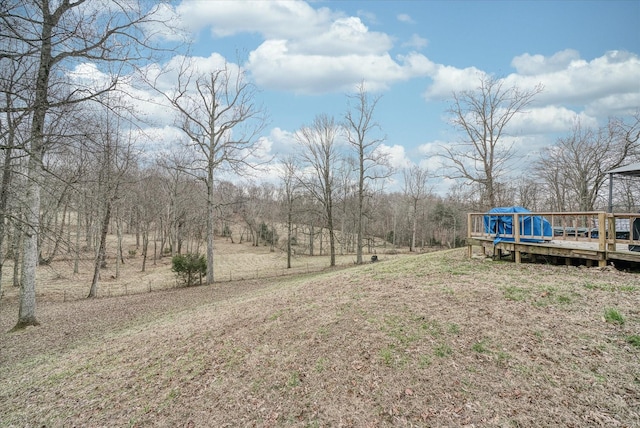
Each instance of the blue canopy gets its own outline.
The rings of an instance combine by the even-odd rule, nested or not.
[[[521,215],[531,213],[526,208],[515,206],[513,207],[502,207],[494,208],[488,211],[483,220],[485,233],[496,234],[494,244],[503,241],[514,242],[513,231],[514,215],[499,215],[519,213],[519,220],[520,242],[542,242],[552,239],[553,231],[550,222],[545,218],[541,216]]]

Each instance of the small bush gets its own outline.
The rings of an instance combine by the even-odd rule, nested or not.
[[[202,285],[202,276],[207,274],[207,263],[204,255],[188,253],[186,254],[181,254],[175,255],[172,259],[172,271],[176,273],[176,275],[183,285],[188,286],[192,286],[198,284]]]

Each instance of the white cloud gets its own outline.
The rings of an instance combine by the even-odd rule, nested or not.
[[[412,24],[415,23],[415,22],[410,15],[403,13],[397,15],[397,20],[401,22],[406,23]]]
[[[550,57],[545,57],[542,55],[531,55],[526,53],[513,59],[511,64],[516,70],[518,74],[525,76],[542,74],[559,71],[565,69],[574,61],[579,60],[579,53],[576,51],[571,49],[567,49],[556,53]]]
[[[477,88],[479,84],[479,79],[486,76],[486,73],[474,67],[470,67],[462,69],[438,64],[433,67],[430,76],[433,82],[424,93],[424,97],[428,100],[437,100],[450,99],[453,92],[469,90],[473,90]]]
[[[133,129],[132,132],[136,137],[135,139],[147,150],[152,153],[164,150],[170,150],[174,148],[186,139],[185,135],[179,128],[167,125],[162,127],[148,127],[142,130]]]
[[[210,26],[212,34],[217,37],[223,37],[245,32],[262,34],[266,39],[296,38],[309,37],[324,31],[335,19],[343,17],[343,14],[334,12],[326,8],[313,9],[308,3],[301,1],[278,0],[264,1],[183,1],[176,9],[185,27],[196,33],[201,29]]]
[[[441,156],[443,151],[441,147],[446,146],[450,146],[451,144],[444,141],[438,140],[436,141],[432,141],[418,146],[418,152],[422,157],[415,163],[424,168],[425,168],[432,173],[440,173],[443,167],[443,160]]]
[[[402,44],[402,46],[406,47],[410,47],[419,50],[424,48],[429,44],[428,40],[422,37],[417,34],[413,34],[410,39]]]
[[[277,127],[272,129],[267,136],[262,138],[269,142],[269,148],[268,155],[283,158],[290,154],[294,154],[298,149],[299,145],[293,132],[287,131]]]
[[[525,54],[513,59],[517,72],[504,77],[505,88],[516,87],[527,91],[542,83],[544,90],[535,97],[529,114],[517,116],[511,125],[511,129],[522,128],[525,132],[539,133],[568,131],[577,118],[589,126],[597,126],[610,115],[629,115],[636,111],[640,105],[640,58],[636,54],[620,51],[611,51],[590,61],[582,60],[576,51],[565,50],[548,57]],[[466,90],[475,90],[481,77],[486,77],[486,73],[474,67],[462,69],[441,65],[434,65],[431,75],[432,83],[423,94],[428,101],[451,99],[451,93]]]
[[[509,85],[514,84],[522,88],[532,87],[539,82],[544,85],[544,90],[536,99],[539,104],[589,105],[593,110],[597,110],[600,101],[612,97],[618,99],[620,110],[637,108],[637,102],[640,91],[640,58],[636,55],[631,53],[618,51],[612,51],[590,61],[576,58],[565,64],[564,68],[557,68],[538,74],[529,74],[525,75],[515,74],[508,76],[506,80]]]
[[[392,37],[384,33],[372,31],[365,25],[359,16],[350,16],[324,8],[314,8],[304,1],[208,2],[183,1],[176,9],[185,25],[195,33],[209,25],[214,36],[221,37],[242,33],[260,34],[265,40],[250,53],[246,66],[258,85],[265,89],[311,94],[351,91],[364,79],[367,83],[371,91],[386,90],[392,83],[425,74],[432,65],[426,57],[413,53],[393,59],[389,52],[393,47]],[[409,43],[413,48],[423,48],[427,41],[414,34]]]
[[[253,156],[258,162],[265,161],[269,160],[272,156],[272,152],[273,142],[269,138],[265,137],[260,137],[256,142],[253,148],[254,151]]]
[[[370,24],[377,24],[379,23],[376,15],[372,12],[365,10],[358,10],[357,13],[358,17],[362,18],[362,19]]]
[[[548,61],[541,57],[536,61],[541,65],[537,68],[531,63],[524,65],[520,63],[517,71],[524,70],[524,73],[515,73],[504,78],[509,87],[515,85],[523,88],[532,87],[539,83],[544,84],[544,92],[538,96],[547,102],[551,101],[582,100],[617,92],[637,92],[640,88],[638,81],[640,74],[640,60],[637,55],[625,52],[612,51],[589,62],[575,57],[572,51],[564,51],[550,58],[574,58],[570,61]],[[478,79],[486,73],[474,67],[462,69],[438,64],[435,74],[431,76],[434,82],[428,90],[427,95],[431,97],[463,88],[473,89],[478,83]],[[522,55],[517,62],[522,62]],[[553,66],[547,65],[553,62]]]
[[[596,119],[583,112],[578,112],[571,110],[563,106],[550,105],[541,107],[525,109],[522,113],[513,117],[509,123],[508,128],[509,135],[513,136],[524,135],[565,133],[571,131],[577,121],[588,127],[597,127],[598,123]]]
[[[108,87],[112,82],[112,76],[99,70],[95,64],[91,63],[79,63],[68,74],[74,84],[79,87],[88,87],[94,89],[100,89]]]
[[[615,115],[616,116],[630,116],[636,113],[640,108],[640,90],[636,92],[612,94],[599,98],[586,104],[584,112],[590,116],[603,117]]]
[[[291,53],[310,56],[317,55],[333,56],[346,55],[360,55],[383,54],[392,47],[391,39],[386,34],[377,32],[370,32],[358,17],[337,18],[323,31],[316,35],[301,38],[289,39],[288,47]]]
[[[313,94],[335,92],[353,91],[362,80],[367,81],[367,88],[374,92],[387,89],[391,83],[424,74],[431,64],[424,56],[413,54],[398,58],[400,62],[396,62],[387,54],[353,54],[336,56],[318,55],[292,54],[286,40],[273,40],[265,42],[250,54],[247,66],[257,84],[263,87],[299,93]]]
[[[383,143],[378,146],[377,151],[384,153],[388,156],[389,163],[394,169],[398,170],[402,169],[411,165],[411,162],[407,156],[404,147],[396,144],[392,146],[387,145]]]

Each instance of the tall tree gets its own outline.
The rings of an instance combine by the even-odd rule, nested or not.
[[[380,131],[380,126],[374,119],[374,112],[380,97],[371,98],[366,91],[364,82],[358,86],[357,93],[349,96],[349,105],[345,117],[345,128],[347,140],[356,153],[358,178],[357,199],[356,233],[357,237],[356,252],[356,264],[362,264],[363,234],[363,228],[365,204],[365,198],[370,196],[375,182],[389,177],[392,173],[387,154],[379,149],[384,138],[372,135],[376,130]]]
[[[29,117],[27,111],[21,111],[20,107],[26,105],[25,95],[29,95],[30,91],[25,87],[31,79],[31,70],[18,62],[5,58],[0,58],[0,103],[3,113],[0,119],[0,149],[2,153],[2,170],[0,182],[0,248],[4,248],[5,228],[10,222],[15,222],[15,216],[11,216],[10,209],[9,196],[12,189],[17,161],[24,153],[24,129]],[[3,296],[1,287],[5,252],[0,249],[0,296]],[[7,41],[2,39],[3,44]]]
[[[466,180],[480,185],[484,193],[483,197],[488,207],[496,206],[499,180],[509,171],[509,162],[513,155],[513,142],[508,141],[508,125],[517,114],[524,113],[525,109],[542,90],[542,84],[530,90],[522,90],[517,87],[505,87],[505,81],[492,77],[482,76],[477,90],[454,92],[452,106],[447,110],[451,117],[451,124],[465,135],[461,141],[444,148],[444,157],[451,172],[444,175],[448,178]]]
[[[170,207],[169,196],[164,190],[165,178],[157,166],[145,168],[139,175],[136,181],[136,206],[139,211],[139,218],[142,237],[142,264],[141,271],[145,273],[149,252],[149,244],[150,238],[155,238],[153,234],[158,235],[164,233],[159,226],[163,222],[162,212]],[[154,246],[154,263],[157,255],[156,248]]]
[[[113,78],[97,89],[93,84],[81,86],[65,77],[74,66],[86,62],[109,64],[133,64],[143,56],[148,58],[148,52],[142,54],[138,48],[146,46],[151,37],[142,30],[159,29],[158,26],[144,25],[152,22],[159,5],[148,6],[135,1],[102,3],[98,8],[95,2],[84,0],[33,0],[26,2],[19,0],[3,1],[4,10],[0,17],[2,40],[0,44],[0,58],[34,63],[33,100],[23,109],[31,113],[29,136],[30,145],[27,172],[25,219],[19,314],[15,329],[38,324],[36,316],[36,268],[38,260],[38,241],[42,160],[51,139],[46,138],[47,115],[58,107],[91,99],[116,87],[117,78]],[[5,43],[6,39],[19,43]]]
[[[91,152],[95,153],[96,158],[97,182],[98,188],[96,193],[99,210],[101,215],[98,242],[98,247],[94,263],[94,272],[88,298],[97,297],[97,291],[100,269],[105,264],[106,252],[106,240],[109,226],[113,213],[115,201],[121,196],[120,189],[126,179],[128,174],[136,163],[133,144],[131,136],[124,133],[119,118],[113,117],[110,112],[95,124],[96,132],[88,138],[92,146]]]
[[[298,178],[301,184],[322,206],[325,223],[329,233],[330,255],[330,266],[335,266],[336,260],[335,235],[333,211],[334,207],[335,177],[335,170],[340,157],[335,142],[341,131],[341,127],[337,125],[334,118],[324,114],[316,116],[311,126],[305,126],[296,132],[296,139],[301,145],[300,159],[302,166],[302,175]]]
[[[427,182],[429,175],[428,170],[415,165],[410,168],[408,168],[403,171],[404,184],[404,193],[410,202],[411,211],[412,231],[410,245],[410,251],[416,251],[416,237],[418,217],[419,205],[427,196],[429,192]]]
[[[192,157],[186,149],[182,148],[160,155],[156,160],[162,170],[166,179],[162,181],[163,191],[168,199],[168,204],[166,212],[166,225],[171,257],[181,253],[188,214],[191,211],[196,199],[189,187],[189,180],[194,180],[186,171],[191,162]]]
[[[287,269],[291,268],[292,250],[292,238],[293,220],[295,201],[298,196],[298,190],[296,178],[297,165],[294,156],[289,156],[281,161],[282,169],[280,173],[280,177],[282,189],[281,196],[284,202],[284,207],[286,215],[287,243],[286,241],[287,251]]]
[[[555,211],[562,212],[570,210],[568,194],[568,189],[565,183],[564,174],[564,170],[565,166],[560,156],[557,155],[560,150],[554,146],[549,146],[542,149],[540,158],[533,164],[533,174],[541,184],[545,190],[546,200],[546,208],[551,211]]]
[[[266,118],[264,110],[256,104],[256,87],[246,79],[245,72],[239,67],[225,63],[218,69],[211,72],[199,72],[193,64],[188,64],[180,71],[177,85],[173,91],[163,93],[177,113],[177,124],[189,140],[185,143],[193,149],[197,157],[190,169],[192,173],[204,182],[207,190],[207,210],[206,227],[207,267],[206,284],[214,284],[214,231],[216,206],[214,188],[216,175],[221,168],[227,168],[235,172],[241,172],[251,166],[250,161],[258,150],[257,137],[265,124]]]
[[[555,145],[547,148],[536,165],[537,175],[541,177],[548,188],[553,190],[562,189],[567,192],[568,200],[568,206],[558,208],[585,211],[590,211],[594,210],[600,191],[607,177],[607,171],[621,166],[640,151],[640,117],[634,117],[630,123],[617,119],[610,119],[607,126],[597,129],[584,128],[580,122],[576,123],[570,135],[558,139]],[[561,196],[555,193],[554,197]]]

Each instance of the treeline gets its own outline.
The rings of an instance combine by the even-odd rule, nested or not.
[[[38,235],[38,264],[50,264],[56,257],[71,260],[76,271],[82,254],[99,251],[105,232],[118,236],[116,247],[107,249],[119,259],[125,257],[130,249],[122,246],[122,234],[135,235],[137,252],[142,256],[140,269],[144,272],[147,260],[189,252],[202,252],[206,246],[206,187],[203,181],[186,170],[187,152],[179,150],[150,160],[133,144],[112,144],[117,134],[105,134],[102,139],[90,138],[86,132],[82,138],[65,142],[44,155]],[[234,242],[268,246],[286,252],[291,241],[295,253],[313,255],[328,254],[327,229],[325,210],[317,198],[295,179],[288,192],[285,173],[277,183],[255,181],[217,181],[214,185],[214,234]],[[406,170],[399,191],[380,190],[366,194],[363,213],[364,252],[373,253],[382,245],[418,250],[430,246],[452,247],[463,245],[466,234],[466,213],[489,208],[483,200],[481,187],[464,184],[455,185],[446,196],[435,195],[429,188],[430,180],[438,180],[424,170],[414,166]],[[539,178],[560,173],[568,175],[581,164],[580,158],[565,165],[555,158],[556,170],[541,167],[519,178],[499,185],[497,193],[498,206],[521,205],[535,211],[580,211],[606,208],[606,187],[590,188],[587,180],[577,180],[574,187],[569,180],[544,182]],[[4,199],[3,256],[14,260],[13,282],[18,286],[22,239],[25,232],[23,193],[26,177],[26,151],[18,146],[4,149],[5,157],[2,166],[2,194]],[[332,207],[337,254],[355,254],[358,220],[358,195],[353,168],[349,162],[341,162],[333,175],[342,177],[335,185]],[[637,181],[622,178],[616,180],[614,205],[617,211],[632,212],[640,208]],[[584,204],[584,187],[597,196],[589,205]],[[291,224],[291,237],[287,236],[287,224]],[[591,170],[594,175],[604,169],[600,167]],[[415,184],[422,179],[422,189]]]

